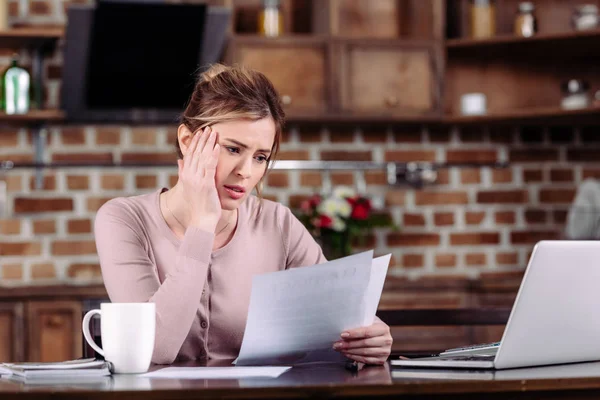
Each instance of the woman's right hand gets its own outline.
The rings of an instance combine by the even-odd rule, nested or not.
[[[220,150],[217,141],[217,133],[207,126],[203,131],[198,132],[194,135],[182,160],[178,160],[178,176],[183,188],[183,195],[188,207],[190,217],[189,226],[197,227],[213,233],[221,216],[221,205],[216,187],[215,179],[217,163]]]

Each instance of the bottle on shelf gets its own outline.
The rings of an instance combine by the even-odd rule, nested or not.
[[[263,0],[263,9],[260,11],[258,24],[259,34],[264,36],[275,37],[280,36],[283,32],[283,20],[280,5],[280,0]]]
[[[493,37],[496,33],[496,15],[495,0],[471,0],[471,6],[470,10],[471,18],[471,37],[480,39]]]
[[[535,15],[534,16],[535,7],[534,3],[528,1],[519,3],[517,15],[515,21],[514,27],[514,31],[515,35],[522,37],[532,37],[537,31],[537,21]]]
[[[2,110],[8,114],[25,114],[29,111],[30,105],[30,75],[28,71],[18,65],[18,55],[14,54],[12,58],[10,66],[3,72],[1,81],[2,91]]]

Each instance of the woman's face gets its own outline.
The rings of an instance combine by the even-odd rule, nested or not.
[[[220,153],[216,173],[215,181],[222,208],[226,210],[234,210],[245,200],[265,174],[267,166],[267,161],[270,157],[275,138],[275,125],[272,118],[268,117],[255,121],[243,120],[219,123],[212,126],[212,130],[218,133],[218,142],[220,146]]]

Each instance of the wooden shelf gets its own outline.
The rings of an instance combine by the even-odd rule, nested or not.
[[[61,122],[65,120],[65,113],[61,110],[47,109],[49,110],[32,110],[26,114],[13,114],[9,115],[3,112],[0,113],[0,124],[7,123],[38,124],[47,122],[52,123]]]
[[[575,110],[565,110],[559,107],[543,107],[528,109],[511,110],[509,111],[481,116],[447,116],[442,119],[445,124],[469,125],[467,124],[504,124],[527,123],[551,125],[568,124],[575,124],[579,125],[591,123],[600,123],[600,106],[593,106],[588,108]]]
[[[62,38],[64,34],[64,28],[58,27],[22,27],[1,31],[0,32],[0,48],[6,48],[15,49],[37,47],[47,44],[50,44]]]
[[[562,33],[546,34],[542,34],[529,38],[525,38],[511,35],[499,36],[487,39],[473,39],[469,38],[461,39],[451,39],[446,41],[446,46],[449,55],[460,53],[460,54],[471,53],[481,56],[481,51],[486,51],[486,56],[492,52],[503,57],[507,55],[523,55],[521,51],[526,52],[531,56],[533,51],[536,56],[542,56],[554,57],[558,54],[563,57],[582,55],[593,55],[591,50],[600,48],[600,30],[593,30],[589,31],[578,31]],[[502,50],[511,51],[507,54]]]
[[[407,125],[429,124],[430,123],[435,124],[439,123],[443,120],[438,116],[431,114],[424,115],[420,114],[378,114],[340,113],[326,113],[320,114],[308,113],[304,114],[296,112],[290,113],[286,115],[287,124],[300,123],[304,123],[308,124],[313,123],[344,124],[348,124],[365,122],[372,123],[393,123]]]

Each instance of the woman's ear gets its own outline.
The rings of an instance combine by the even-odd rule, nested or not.
[[[186,125],[182,124],[178,127],[177,133],[179,144],[180,149],[182,154],[185,156],[190,144],[193,137],[193,133],[188,129]]]

